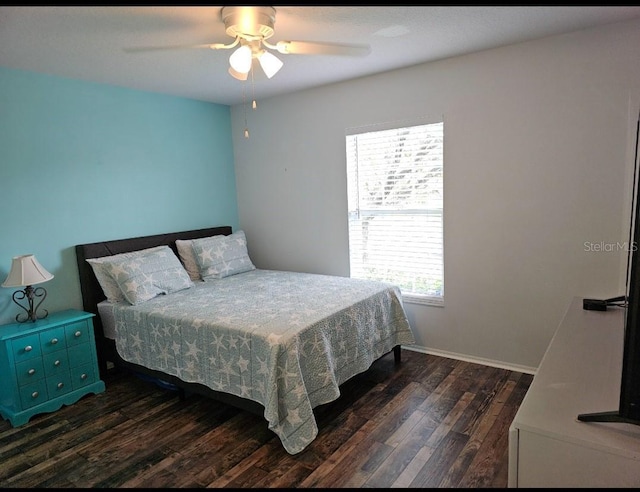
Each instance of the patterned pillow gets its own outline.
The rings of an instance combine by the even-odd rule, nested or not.
[[[153,251],[131,258],[123,258],[105,264],[107,273],[116,281],[126,300],[133,305],[146,301],[162,294],[167,294],[192,287],[193,283],[188,274],[172,250],[167,246],[162,246],[157,251]]]
[[[154,251],[161,250],[164,246],[159,246],[142,250],[118,254],[110,256],[96,258],[92,258],[85,260],[90,264],[99,283],[108,301],[114,303],[126,300],[116,281],[109,274],[106,270],[107,265],[112,262],[120,260],[124,258],[133,258]]]
[[[206,281],[209,280],[218,279],[256,269],[248,255],[246,238],[244,231],[239,231],[227,236],[222,235],[198,239],[194,239],[192,245],[195,256],[199,266],[201,278]]]

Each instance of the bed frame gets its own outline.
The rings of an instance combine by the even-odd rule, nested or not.
[[[107,241],[77,245],[75,249],[84,311],[95,313],[94,326],[99,369],[102,379],[110,368],[108,363],[112,363],[115,370],[127,370],[152,379],[160,385],[178,390],[181,398],[184,398],[186,393],[197,393],[240,408],[262,416],[264,415],[264,407],[259,403],[230,394],[215,391],[201,384],[186,382],[172,375],[153,370],[126,361],[120,357],[116,350],[115,341],[104,336],[103,324],[100,318],[97,305],[106,298],[90,264],[85,260],[166,245],[179,257],[175,243],[177,239],[195,239],[219,235],[230,235],[233,231],[229,225],[209,228]],[[393,348],[395,364],[400,363],[401,353],[399,345]]]

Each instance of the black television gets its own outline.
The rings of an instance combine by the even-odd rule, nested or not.
[[[625,310],[624,323],[624,339],[619,406],[617,410],[583,414],[578,415],[578,420],[585,422],[619,422],[640,425],[640,248],[640,228],[637,223],[640,218],[640,202],[638,195],[639,182],[638,173],[638,154],[640,127],[640,113],[636,125],[634,170],[633,179],[633,191],[627,263],[626,289],[623,306]]]

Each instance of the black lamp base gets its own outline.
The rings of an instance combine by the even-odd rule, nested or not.
[[[42,315],[38,315],[37,310],[46,297],[47,294],[45,289],[41,287],[34,288],[29,285],[23,290],[15,291],[12,297],[14,302],[26,312],[24,313],[19,313],[15,318],[17,322],[21,323],[30,321],[34,322],[40,319],[45,319],[48,315],[48,311],[44,309],[41,310],[45,313]],[[20,300],[27,299],[28,307],[23,306],[19,301]],[[41,299],[34,308],[34,298],[41,298]]]

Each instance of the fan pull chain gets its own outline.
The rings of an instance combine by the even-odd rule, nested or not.
[[[252,109],[256,110],[257,108],[257,104],[255,99],[254,80],[254,75],[253,68],[252,66],[251,73],[251,77],[252,97]]]
[[[243,84],[243,107],[245,124],[244,135],[245,138],[249,138],[249,132],[247,122],[247,111],[246,95],[245,84]],[[252,100],[252,109],[257,110],[257,103],[255,99],[254,74],[253,65],[250,69],[251,80]]]
[[[243,103],[244,119],[245,127],[244,132],[244,136],[245,138],[249,138],[249,132],[247,123],[247,119],[246,106],[247,108],[246,99],[246,95],[245,84],[242,84]]]

